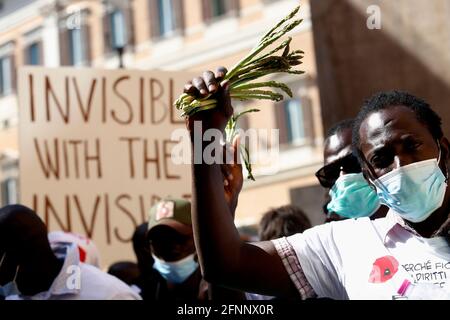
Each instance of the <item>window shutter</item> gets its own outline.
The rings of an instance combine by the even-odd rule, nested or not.
[[[44,55],[43,41],[41,40],[39,40],[38,43],[38,47],[39,61],[39,65],[41,65],[43,66],[45,62]]]
[[[185,25],[184,16],[184,8],[183,1],[181,0],[173,0],[173,7],[175,18],[175,30],[176,30],[181,33],[184,33],[184,23]]]
[[[104,38],[104,53],[106,54],[112,51],[111,44],[112,41],[111,36],[111,29],[110,16],[109,14],[105,12],[102,19],[103,28]]]
[[[59,31],[59,37],[60,57],[60,63],[63,67],[64,66],[70,65],[71,58],[70,54],[71,56],[69,45],[69,36],[68,31],[65,27],[61,27]]]
[[[226,10],[227,14],[236,15],[240,14],[239,13],[240,7],[240,1],[238,0],[229,0],[225,1]]]
[[[41,40],[31,43],[24,48],[23,53],[23,59],[22,61],[23,65],[27,65],[31,64],[31,49],[32,45],[36,45],[38,52],[38,58],[37,65],[43,65],[44,58],[43,55],[43,44],[42,40]]]
[[[30,56],[29,52],[30,46],[25,46],[25,48],[23,50],[23,60],[22,58],[23,65],[25,65],[29,64],[30,60],[29,58]]]
[[[274,111],[275,115],[276,125],[279,130],[279,134],[280,144],[282,145],[288,143],[288,135],[286,121],[285,103],[283,101],[281,102],[276,102],[274,105]]]
[[[90,28],[91,27],[87,24],[82,24],[81,28],[81,32],[83,51],[83,59],[84,65],[91,65],[92,55]]]
[[[314,143],[314,126],[312,109],[312,105],[311,100],[307,97],[301,97],[301,103],[303,110],[303,118],[304,124],[303,122],[305,132],[305,136],[310,143]]]
[[[157,0],[149,0],[149,10],[151,38],[157,38],[160,36],[159,17],[159,13]]]
[[[135,28],[134,21],[134,8],[133,8],[131,3],[129,3],[127,8],[126,8],[124,12],[125,18],[125,22],[127,30],[126,29],[126,34],[127,40],[126,38],[126,43],[129,47],[134,48],[135,44],[135,33],[134,26]]]
[[[14,53],[13,53],[9,56],[10,58],[10,66],[11,82],[11,86],[12,92],[15,92],[17,87],[17,74],[16,61]]]
[[[204,22],[208,22],[211,20],[212,10],[210,0],[202,0],[202,8],[203,18]]]

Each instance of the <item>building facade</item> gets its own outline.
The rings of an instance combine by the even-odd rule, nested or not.
[[[246,54],[257,42],[263,33],[300,2],[293,0],[106,0],[77,1],[58,0],[2,0],[0,6],[0,132],[2,205],[20,201],[19,187],[17,183],[19,158],[27,155],[18,153],[18,113],[16,80],[18,67],[25,65],[40,65],[48,67],[68,66],[102,68],[114,68],[177,70],[200,72],[206,69],[214,70],[218,66],[231,66]],[[292,34],[293,39],[291,47],[302,50],[306,53],[301,68],[306,74],[283,76],[277,79],[289,84],[294,93],[294,98],[278,103],[254,103],[262,111],[250,115],[240,123],[241,128],[268,129],[279,129],[280,146],[277,170],[267,174],[256,168],[256,182],[245,181],[236,216],[238,225],[249,225],[257,223],[261,215],[270,208],[292,203],[297,204],[305,210],[314,225],[323,222],[324,218],[321,212],[322,201],[324,193],[317,183],[314,173],[322,164],[323,132],[310,8],[309,1],[301,1],[302,24]],[[237,102],[235,108],[248,107]]]

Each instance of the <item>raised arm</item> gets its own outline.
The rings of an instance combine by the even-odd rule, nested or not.
[[[246,243],[241,240],[233,221],[232,206],[227,203],[223,177],[220,164],[205,164],[203,160],[201,164],[193,164],[193,225],[195,242],[203,275],[206,280],[220,285],[245,291],[290,298],[297,297],[298,293],[289,277],[272,242]],[[194,121],[201,121],[203,133],[209,129],[217,129],[223,132],[226,124],[233,111],[231,105],[227,84],[220,85],[219,81],[226,71],[222,70],[215,74],[209,71],[205,72],[202,77],[195,78],[185,86],[185,91],[200,96],[205,96],[212,92],[218,100],[218,106],[211,110],[199,112],[188,119],[188,127],[191,133],[193,153],[203,151],[208,143],[194,140]]]

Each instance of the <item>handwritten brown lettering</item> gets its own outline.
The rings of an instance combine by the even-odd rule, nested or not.
[[[156,174],[156,176],[158,180],[161,178],[160,169],[159,153],[158,142],[157,140],[154,141],[154,145],[155,155],[153,158],[149,157],[148,148],[148,143],[147,139],[145,139],[144,144],[144,159],[143,163],[144,167],[144,178],[148,178],[148,164],[151,163],[155,164]]]
[[[157,103],[162,97],[164,93],[164,88],[162,84],[159,80],[152,78],[150,80],[150,97],[151,119],[151,123],[154,124],[159,124],[163,122],[167,112],[167,108],[164,104],[164,103],[160,101],[159,105],[163,106],[162,107],[163,115],[158,119],[156,119],[156,109]]]
[[[118,88],[119,83],[125,80],[129,80],[130,76],[122,76],[115,81],[113,85],[113,90],[114,92],[121,101],[127,106],[128,112],[128,117],[125,118],[126,120],[119,119],[116,114],[115,110],[112,110],[111,113],[112,118],[118,123],[121,124],[129,124],[132,122],[133,118],[133,109],[130,103],[126,97],[126,96],[119,92],[117,86]]]
[[[46,140],[44,140],[45,153],[46,157],[44,160],[39,147],[38,139],[34,138],[33,140],[35,148],[36,154],[37,154],[40,166],[46,178],[49,179],[52,173],[56,180],[60,179],[59,178],[59,148],[58,139],[54,139],[54,155],[53,159]]]
[[[65,95],[66,107],[65,111],[62,109],[60,101],[57,99],[56,95],[51,86],[50,81],[48,75],[45,78],[45,89],[46,109],[46,113],[47,121],[50,122],[51,120],[50,95],[52,96],[53,100],[56,105],[60,115],[65,123],[68,123],[69,120],[70,108],[69,84],[68,77],[65,77]]]
[[[88,100],[86,106],[87,107],[84,107],[80,94],[76,78],[74,76],[72,79],[75,90],[78,103],[80,111],[85,122],[88,122],[91,110],[91,106],[93,95],[97,81],[97,79],[92,80],[89,92]]]
[[[126,207],[121,204],[121,201],[125,199],[130,200],[131,200],[131,196],[126,194],[122,194],[117,197],[117,198],[115,202],[116,205],[119,209],[123,213],[132,221],[133,226],[132,230],[133,230],[137,227],[137,223],[133,215]],[[120,235],[117,226],[114,230],[114,234],[115,234],[117,239],[120,241],[125,243],[130,241],[132,236],[125,238]],[[123,225],[123,223],[120,224]]]

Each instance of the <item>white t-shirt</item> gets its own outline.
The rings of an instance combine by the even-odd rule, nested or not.
[[[53,282],[48,291],[39,293],[33,296],[13,295],[6,297],[6,300],[141,300],[143,299],[126,284],[117,278],[104,272],[93,266],[86,264],[80,262],[78,248],[76,244],[71,244],[64,247],[55,248],[55,253],[59,258],[64,259],[64,263],[60,272]],[[61,252],[65,252],[64,256]]]
[[[318,296],[336,299],[394,299],[403,298],[405,282],[418,283],[434,283],[440,294],[433,293],[425,298],[433,299],[433,295],[442,297],[442,291],[450,298],[450,247],[445,238],[441,237],[426,239],[422,238],[406,225],[403,220],[393,212],[389,212],[386,218],[372,220],[368,218],[352,219],[329,223],[307,230],[303,233],[275,240],[273,242],[292,280],[303,298]]]
[[[48,233],[48,237],[51,247],[55,248],[65,244],[74,243],[78,246],[79,256],[81,262],[100,268],[100,256],[98,248],[92,240],[84,236],[79,234],[61,231],[53,231]]]

